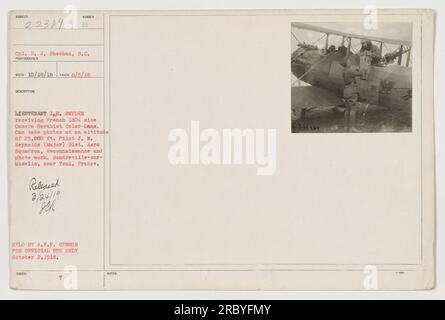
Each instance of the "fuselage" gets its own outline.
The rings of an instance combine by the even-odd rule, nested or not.
[[[394,64],[382,66],[370,66],[368,76],[365,80],[360,77],[356,78],[357,86],[359,91],[360,99],[370,104],[381,106],[388,108],[405,109],[406,112],[411,112],[412,78],[411,68]],[[303,81],[317,87],[321,87],[337,93],[341,96],[344,86],[343,72],[344,68],[341,63],[345,61],[345,55],[335,52],[328,54],[324,54],[321,50],[313,49],[308,50],[304,48],[298,48],[292,55],[291,65],[293,74],[298,78]],[[350,54],[349,59],[353,65],[359,66],[359,54]]]

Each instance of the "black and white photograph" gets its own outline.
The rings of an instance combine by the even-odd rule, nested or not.
[[[291,127],[292,133],[334,132],[412,132],[412,69],[413,61],[411,53],[412,43],[412,23],[381,22],[374,26],[359,22],[328,22],[306,23],[292,22],[291,27]]]

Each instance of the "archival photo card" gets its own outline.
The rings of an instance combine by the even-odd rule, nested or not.
[[[432,289],[435,284],[435,215],[433,86],[435,14],[429,10],[372,10],[148,11],[12,11],[9,15],[9,169],[10,287],[17,289],[84,290],[407,290]]]

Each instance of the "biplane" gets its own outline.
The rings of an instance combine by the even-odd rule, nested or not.
[[[371,44],[377,51],[376,58],[372,62],[368,61],[366,77],[357,77],[356,81],[359,94],[359,100],[366,110],[361,114],[365,117],[367,112],[370,119],[381,117],[389,116],[396,120],[401,131],[411,130],[411,105],[412,91],[411,50],[412,44],[410,39],[397,40],[365,35],[359,35],[301,23],[292,23],[292,36],[298,41],[297,48],[291,55],[291,69],[295,79],[292,88],[292,123],[301,127],[311,123],[309,119],[313,117],[331,117],[344,111],[344,102],[342,102],[343,90],[345,85],[343,74],[346,59],[359,69],[363,67],[363,56],[359,50],[355,51],[352,47],[353,41],[365,41]],[[295,28],[322,34],[323,43],[321,47],[298,40],[294,33]],[[333,36],[337,37],[337,48],[330,40]],[[394,47],[392,51],[387,49],[387,45]]]

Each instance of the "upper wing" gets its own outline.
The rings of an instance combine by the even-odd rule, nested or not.
[[[393,39],[377,36],[374,34],[372,34],[372,30],[368,30],[366,34],[357,34],[346,32],[340,30],[336,30],[324,27],[311,25],[297,22],[293,22],[292,27],[324,33],[329,34],[333,34],[349,38],[359,39],[363,39],[392,44],[399,45],[403,45],[411,47],[412,43],[410,39],[403,39],[408,37],[397,39]]]

